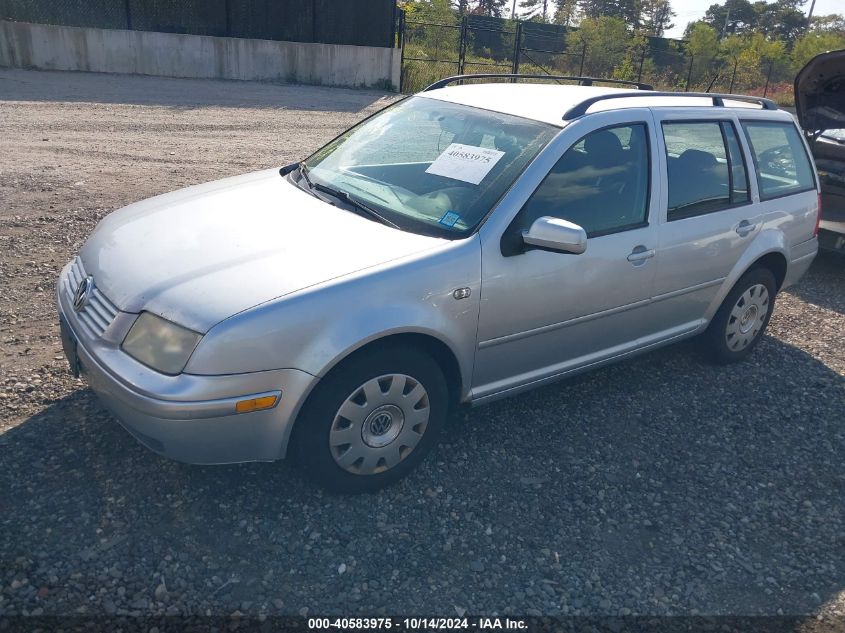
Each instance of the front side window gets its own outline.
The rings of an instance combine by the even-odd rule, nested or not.
[[[520,212],[517,221],[519,230],[527,230],[537,218],[547,216],[568,220],[582,227],[590,238],[646,225],[649,190],[649,153],[647,128],[644,124],[636,123],[598,130],[577,141],[559,160]]]
[[[815,183],[810,162],[798,132],[793,124],[782,122],[757,121],[746,121],[742,123],[757,166],[757,176],[761,199],[768,199],[814,189]]]
[[[663,122],[663,130],[666,149],[668,197],[667,220],[672,221],[714,212],[748,202],[749,198],[746,169],[733,124],[729,122],[711,121],[702,122],[684,121]]]
[[[308,178],[316,186],[328,187],[367,205],[403,230],[454,238],[465,236],[478,225],[535,156],[560,130],[552,125],[519,117],[423,97],[411,97],[363,122],[328,144],[306,160]]]

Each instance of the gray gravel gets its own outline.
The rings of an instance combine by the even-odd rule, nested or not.
[[[367,614],[392,613],[461,614],[788,614],[845,616],[845,260],[820,256],[803,283],[781,296],[768,334],[749,362],[726,369],[703,364],[688,342],[527,394],[454,415],[443,442],[416,473],[391,489],[365,497],[334,496],[313,487],[286,463],[199,468],[161,459],[140,446],[106,414],[88,388],[65,373],[52,304],[55,276],[99,218],[114,207],[179,186],[289,161],[301,156],[385,102],[383,94],[301,87],[0,70],[0,541],[0,614]]]

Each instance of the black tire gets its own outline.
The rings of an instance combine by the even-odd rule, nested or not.
[[[719,364],[729,364],[743,360],[752,352],[765,332],[774,309],[777,289],[775,278],[772,272],[766,268],[759,267],[747,271],[737,282],[724,300],[701,339],[703,350],[710,360]],[[766,306],[765,316],[760,321],[759,311],[754,313],[756,321],[749,324],[750,328],[745,334],[736,331],[743,321],[733,313],[735,309],[742,311],[743,306],[738,305],[748,291],[752,293],[757,289],[757,302]],[[762,294],[759,290],[760,286],[765,287],[767,295],[766,301],[760,302]],[[751,305],[749,304],[743,316],[747,315]]]
[[[317,386],[309,398],[298,418],[294,432],[293,443],[298,461],[310,477],[326,488],[343,493],[358,493],[374,491],[398,481],[418,465],[435,444],[449,411],[449,393],[443,373],[437,363],[427,354],[414,348],[382,347],[371,351],[363,350],[331,371]],[[411,430],[412,413],[421,412],[405,402],[399,403],[410,411],[399,427],[403,434],[385,446],[374,449],[367,445],[361,430],[364,426],[373,429],[375,411],[392,405],[371,406],[363,392],[363,387],[377,378],[398,375],[410,378],[405,384],[412,392],[406,397],[414,397],[413,385],[417,383],[425,390],[423,410],[427,407],[428,417],[427,423],[414,426],[414,433],[421,436],[410,450],[402,445],[406,423]],[[350,472],[354,464],[342,467],[334,457],[343,449],[330,445],[331,433],[348,422],[350,426],[339,429],[339,433],[357,431],[352,437],[363,442],[355,448],[368,454],[367,464],[371,465],[373,457],[389,447],[400,452],[399,462],[388,467],[383,458],[379,460],[381,472],[361,473]],[[341,406],[347,406],[355,393],[366,400],[362,407],[366,419],[352,422],[338,415]],[[381,379],[382,397],[389,397],[384,390],[390,388],[392,378]],[[371,441],[382,439],[372,434],[368,436]]]

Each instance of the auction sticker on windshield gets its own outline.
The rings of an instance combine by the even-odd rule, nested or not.
[[[504,155],[501,151],[456,143],[451,143],[442,154],[435,159],[425,173],[442,176],[478,185]]]

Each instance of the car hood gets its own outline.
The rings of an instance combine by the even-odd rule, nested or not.
[[[796,112],[801,127],[808,132],[816,132],[828,129],[845,128],[845,49],[820,54],[810,60],[797,74],[794,85]]]
[[[276,170],[267,170],[184,189],[129,205],[105,217],[79,253],[86,272],[94,277],[95,285],[123,312],[149,311],[201,333],[231,315],[284,295],[444,244],[447,240],[400,231],[323,202],[292,184]]]

